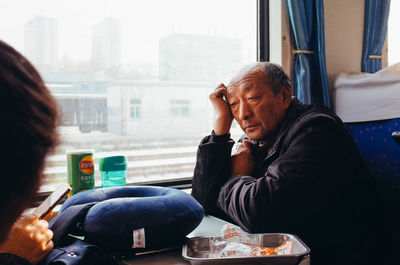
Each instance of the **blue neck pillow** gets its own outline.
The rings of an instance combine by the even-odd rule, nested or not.
[[[59,211],[58,217],[67,209],[72,206],[96,202],[88,211],[82,222],[78,223],[79,229],[85,237],[86,241],[114,251],[120,252],[169,247],[183,242],[188,234],[198,226],[204,215],[203,207],[190,195],[182,191],[172,188],[149,186],[127,186],[121,187],[99,188],[78,193],[66,200]]]

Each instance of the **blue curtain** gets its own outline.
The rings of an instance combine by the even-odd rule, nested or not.
[[[390,4],[390,0],[365,0],[364,32],[363,44],[362,63],[362,72],[373,73],[379,71],[382,67],[382,51],[386,35],[387,29],[387,24],[389,13]]]
[[[308,104],[317,104],[331,107],[331,101],[327,79],[325,51],[324,24],[324,13],[323,0],[287,0],[292,33],[293,33],[295,50],[294,53],[295,58],[294,65],[294,95],[298,97],[301,102]]]

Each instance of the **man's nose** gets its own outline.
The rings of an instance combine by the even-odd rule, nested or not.
[[[245,120],[249,119],[250,115],[251,115],[251,111],[249,107],[246,103],[241,103],[239,107],[239,119],[241,120]]]

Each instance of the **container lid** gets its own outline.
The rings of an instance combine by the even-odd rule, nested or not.
[[[99,160],[99,170],[102,171],[113,171],[126,170],[127,168],[126,157],[124,156],[111,156],[107,157],[101,158]]]
[[[77,149],[75,150],[67,150],[66,153],[67,155],[72,154],[81,154],[92,153],[93,155],[94,151],[93,149]]]

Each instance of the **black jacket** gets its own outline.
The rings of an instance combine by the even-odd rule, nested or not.
[[[21,257],[11,253],[1,252],[0,253],[0,264],[3,265],[32,265],[30,262]]]
[[[192,194],[203,206],[207,214],[221,216],[221,212],[246,231],[262,233],[273,232],[297,234],[311,249],[313,264],[357,264],[356,260],[364,259],[368,249],[366,245],[372,235],[368,233],[376,213],[376,198],[375,184],[364,163],[352,138],[339,118],[326,108],[302,104],[294,97],[279,128],[273,144],[268,150],[259,146],[258,142],[252,140],[252,153],[256,162],[255,171],[251,176],[231,176],[231,149],[234,143],[227,135],[217,136],[213,134],[204,138],[199,145],[193,180]]]

